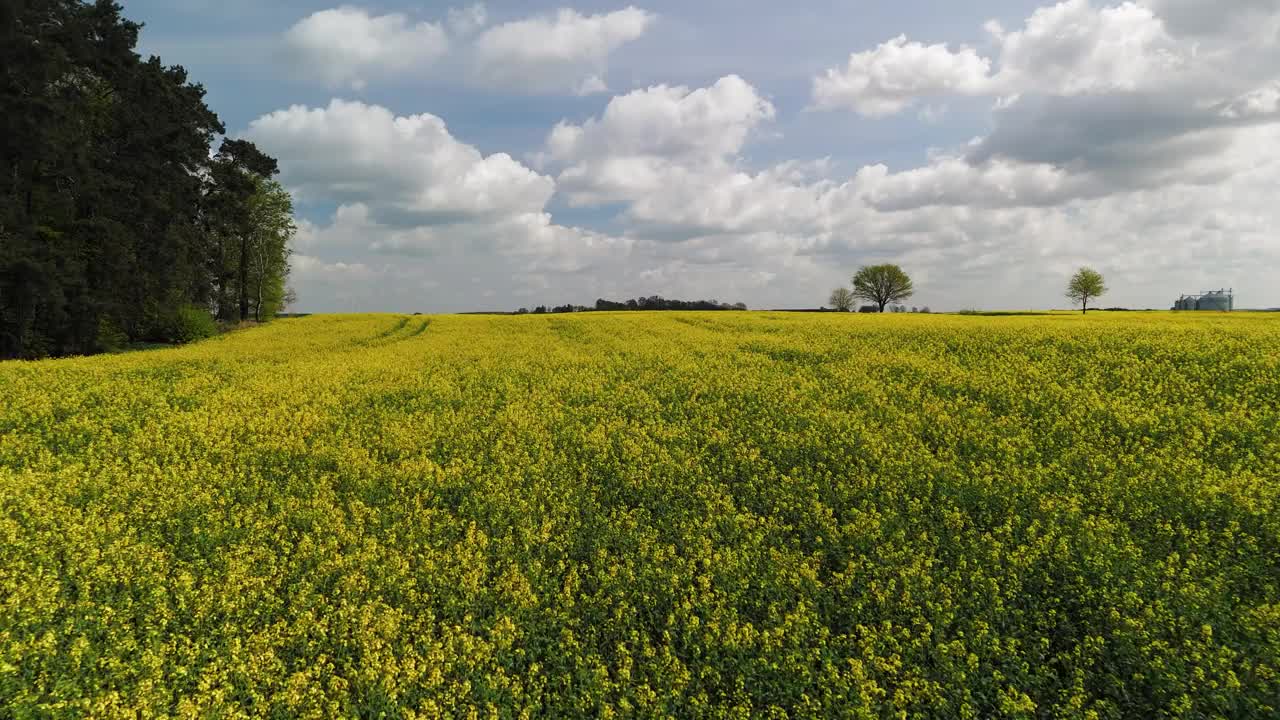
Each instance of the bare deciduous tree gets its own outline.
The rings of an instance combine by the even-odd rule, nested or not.
[[[828,302],[836,311],[843,312],[850,312],[853,308],[855,299],[853,294],[849,289],[841,287],[833,290],[829,298]]]

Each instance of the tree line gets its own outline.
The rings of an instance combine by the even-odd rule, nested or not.
[[[109,0],[0,0],[0,357],[34,357],[99,352],[137,341],[183,342],[215,331],[215,319],[225,324],[269,318],[287,302],[288,246],[294,231],[290,196],[276,180],[277,162],[246,141],[224,140],[215,155],[209,150],[226,128],[204,101],[205,91],[181,66],[166,66],[155,55],[145,60],[134,51],[141,25],[122,17],[121,6]]]
[[[514,314],[552,314],[578,312],[607,311],[745,311],[748,307],[743,303],[728,304],[712,300],[703,300],[689,301],[670,299],[655,296],[635,298],[624,301],[614,301],[598,298],[593,306],[565,305],[552,307],[541,305],[532,310],[521,308]]]

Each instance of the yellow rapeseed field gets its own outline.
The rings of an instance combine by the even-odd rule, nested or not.
[[[184,348],[0,366],[0,718],[536,718],[1014,718],[1278,718],[1280,710],[1280,315],[1106,314],[1024,317],[812,315],[756,313],[607,313],[554,316],[324,316],[283,321]]]

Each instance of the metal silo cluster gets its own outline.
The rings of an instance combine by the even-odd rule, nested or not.
[[[1180,311],[1214,311],[1225,312],[1234,310],[1234,290],[1207,291],[1196,294],[1184,294],[1176,301],[1172,309]]]

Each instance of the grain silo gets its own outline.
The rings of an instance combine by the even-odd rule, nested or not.
[[[1183,294],[1175,303],[1173,309],[1180,311],[1209,311],[1228,312],[1234,310],[1234,290],[1221,290],[1207,291],[1195,294]]]

